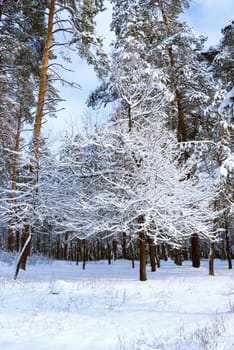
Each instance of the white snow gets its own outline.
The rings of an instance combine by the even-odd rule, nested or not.
[[[87,263],[86,270],[82,270],[82,265],[69,262],[41,260],[35,264],[29,264],[26,272],[20,271],[18,281],[13,280],[14,264],[9,265],[5,262],[0,262],[0,350],[62,350],[66,349],[73,350],[137,350],[159,349],[164,350],[229,350],[234,349],[234,271],[228,270],[226,261],[215,261],[216,275],[212,277],[208,275],[208,262],[203,260],[200,269],[191,268],[191,262],[184,262],[183,267],[178,267],[172,261],[162,262],[162,267],[153,274],[148,266],[148,282],[138,282],[138,263],[133,270],[130,261],[119,260],[108,266],[106,261]]]

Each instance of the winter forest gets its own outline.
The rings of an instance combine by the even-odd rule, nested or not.
[[[87,261],[126,259],[133,265],[139,261],[139,281],[147,280],[146,264],[155,272],[161,261],[173,260],[178,267],[188,260],[194,268],[199,268],[201,259],[208,259],[208,274],[215,275],[214,258],[227,260],[227,269],[232,267],[234,236],[233,212],[234,186],[234,131],[233,127],[234,99],[234,21],[220,29],[223,37],[216,47],[205,48],[205,38],[197,35],[191,27],[181,19],[181,15],[189,6],[189,0],[111,0],[112,10],[111,30],[115,35],[109,55],[104,51],[101,38],[96,31],[96,15],[105,10],[103,0],[50,0],[24,0],[18,1],[0,0],[0,250],[19,256],[15,268],[15,279],[21,269],[26,270],[29,255],[39,255],[53,259],[81,262],[84,268]],[[43,135],[43,126],[47,119],[56,115],[61,97],[57,88],[57,82],[75,87],[80,85],[63,79],[72,53],[79,56],[94,68],[100,83],[98,88],[90,94],[87,104],[95,109],[112,103],[113,111],[110,120],[95,127],[87,125],[83,131],[75,134],[65,132],[60,149],[54,152]]]

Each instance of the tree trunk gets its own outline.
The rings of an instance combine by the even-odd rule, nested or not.
[[[177,109],[178,114],[177,129],[177,136],[178,142],[182,142],[187,141],[187,136],[185,120],[185,116],[183,108],[182,99],[182,95],[180,91],[178,86],[178,82],[176,76],[176,64],[174,55],[172,47],[168,47],[168,53],[172,74],[172,82],[176,99]],[[169,38],[171,35],[169,28],[169,21],[162,2],[161,0],[159,4],[162,15],[163,22],[165,26],[168,36]],[[188,157],[187,153],[185,154],[185,161]]]
[[[83,240],[83,260],[82,269],[85,270],[87,258],[87,244],[86,240]]]
[[[126,241],[126,233],[123,233],[122,244],[122,255],[123,259],[126,259],[127,257]]]
[[[68,233],[66,233],[65,236],[65,240],[63,250],[63,258],[64,260],[68,260],[69,259],[68,256]]]
[[[227,224],[226,227],[225,235],[226,241],[226,251],[228,262],[228,268],[231,269],[232,269],[232,256],[231,251],[230,236],[229,234]]]
[[[109,241],[107,243],[107,252],[108,264],[111,264],[111,260],[112,256],[111,247]]]
[[[34,124],[33,139],[33,162],[31,165],[32,181],[31,186],[32,196],[32,200],[31,207],[33,208],[34,205],[33,200],[34,187],[36,186],[37,182],[38,165],[39,155],[40,137],[42,122],[43,110],[45,99],[46,90],[47,84],[47,76],[49,57],[50,49],[52,40],[53,32],[53,26],[55,10],[55,0],[50,0],[49,13],[47,32],[47,36],[45,44],[44,52],[43,56],[41,72],[38,97],[37,110]],[[27,254],[30,250],[31,233],[31,229],[28,229],[29,223],[26,223],[24,230],[25,238],[27,242],[27,249],[20,253],[20,261],[22,258],[23,260],[21,264],[21,260],[17,265],[17,269],[21,268],[23,265],[25,270],[26,266]],[[17,278],[18,273],[16,269],[15,278]]]
[[[139,237],[139,241],[140,259],[140,264],[139,268],[140,276],[140,281],[145,281],[147,280],[146,267],[146,246],[145,233],[143,228],[140,228]],[[143,224],[144,222],[144,218],[145,217],[141,216],[138,218],[138,222],[139,224]]]
[[[18,260],[15,273],[14,278],[16,281],[19,271],[19,269],[25,270],[26,268],[26,264],[27,258],[30,254],[30,249],[31,233],[30,229],[31,229],[30,225],[25,225],[24,228],[21,239],[22,245],[22,247],[20,255],[18,259]]]
[[[213,242],[211,242],[210,248],[209,263],[209,275],[214,276],[214,265],[215,249],[215,243]]]
[[[191,242],[191,250],[192,266],[195,268],[199,268],[200,266],[200,253],[199,240],[198,233],[197,235],[196,233],[192,235]]]
[[[112,243],[113,255],[114,262],[116,259],[117,261],[117,240],[114,239]]]
[[[39,91],[37,107],[37,111],[35,119],[34,127],[33,140],[33,146],[35,161],[37,161],[39,156],[40,136],[42,123],[43,111],[44,104],[47,84],[47,77],[49,57],[50,50],[53,34],[53,27],[55,8],[55,0],[50,0],[49,14],[47,34],[47,37],[45,45],[42,64]]]
[[[13,163],[12,174],[12,182],[11,187],[12,191],[11,202],[13,216],[14,216],[15,211],[16,209],[15,204],[16,206],[16,196],[17,182],[18,162],[19,156],[20,140],[22,125],[22,116],[21,109],[18,114],[17,126],[17,130],[15,140],[15,146]],[[15,218],[13,217],[13,219],[11,223],[11,227],[8,231],[8,251],[9,251],[13,252],[14,248],[14,238],[15,240],[14,232],[14,228]]]
[[[145,235],[144,230],[141,230],[139,234],[139,238],[140,256],[140,281],[145,281],[147,280],[146,267],[146,252]]]
[[[132,266],[133,270],[135,267],[135,256],[134,252],[133,245],[131,242],[129,247],[130,253]]]
[[[174,255],[175,253],[175,257],[174,261],[177,266],[182,266],[182,249],[180,248],[176,249],[175,250]]]
[[[156,247],[153,239],[149,237],[148,238],[149,254],[150,258],[151,270],[151,272],[155,272],[156,270]]]
[[[168,260],[168,255],[165,244],[163,243],[161,247],[161,255],[163,260],[166,261]]]

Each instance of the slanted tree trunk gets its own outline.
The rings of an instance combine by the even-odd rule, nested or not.
[[[31,229],[30,225],[24,225],[24,230],[21,237],[21,243],[22,247],[18,260],[14,277],[15,281],[16,280],[18,275],[19,269],[25,270],[26,268],[26,260],[30,253],[30,249],[31,233]]]
[[[214,265],[215,249],[215,243],[213,242],[212,241],[210,247],[209,262],[209,275],[214,276]]]
[[[47,32],[47,36],[45,44],[44,52],[43,56],[41,72],[38,97],[36,117],[35,118],[33,136],[33,160],[31,168],[32,176],[31,191],[34,192],[34,187],[36,186],[37,182],[38,165],[39,155],[40,137],[42,124],[43,110],[45,99],[47,83],[47,77],[49,57],[50,50],[53,34],[53,28],[55,9],[55,0],[51,0],[49,7],[49,14]],[[28,222],[25,227],[24,232],[27,243],[27,249],[23,249],[20,254],[19,260],[16,271],[15,276],[16,280],[20,267],[24,265],[24,269],[26,268],[26,264],[27,258],[30,253],[30,244],[32,235],[31,233],[31,229],[27,229],[27,227],[32,224]],[[31,203],[32,209],[35,203]]]
[[[200,253],[199,238],[197,233],[196,233],[192,235],[191,240],[191,250],[192,266],[195,268],[199,268],[200,266]]]

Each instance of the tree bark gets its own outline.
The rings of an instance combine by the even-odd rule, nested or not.
[[[228,262],[228,268],[231,269],[232,269],[232,256],[231,251],[230,236],[229,234],[227,224],[225,228],[226,229],[225,233],[226,243],[226,251]]]
[[[126,233],[123,233],[122,244],[122,255],[123,259],[126,259],[127,257],[126,241]]]
[[[191,240],[191,250],[192,266],[195,268],[199,268],[200,266],[200,251],[199,240],[198,233],[197,235],[196,233],[192,235]]]
[[[37,107],[37,111],[35,119],[33,137],[33,146],[35,161],[37,161],[39,156],[40,136],[42,123],[43,111],[44,104],[47,84],[47,75],[48,69],[49,55],[53,34],[53,28],[55,8],[55,0],[50,0],[49,14],[47,34],[47,37],[44,50],[42,65],[40,83],[39,87],[39,91]]]
[[[140,276],[140,281],[145,281],[147,280],[146,267],[146,246],[145,233],[143,228],[141,226],[139,233],[139,241],[140,259],[140,264],[139,268]],[[142,215],[138,218],[138,222],[140,225],[144,223],[144,218]]]
[[[214,265],[215,249],[215,243],[213,242],[211,242],[210,248],[209,263],[209,275],[214,276]]]
[[[149,254],[150,258],[151,270],[151,272],[155,272],[156,270],[156,247],[153,239],[149,237],[148,238]]]
[[[108,240],[107,245],[107,252],[108,264],[111,264],[112,255],[111,246]]]
[[[88,245],[86,241],[87,240],[83,240],[83,260],[82,269],[85,270],[87,258],[87,253]]]
[[[43,110],[45,99],[47,83],[47,75],[48,69],[49,55],[53,34],[53,28],[55,9],[55,0],[51,0],[49,8],[49,14],[47,30],[47,36],[45,44],[44,52],[43,56],[39,89],[38,97],[37,110],[34,124],[33,137],[33,160],[31,166],[32,179],[31,188],[32,193],[36,190],[33,189],[36,187],[37,182],[38,164],[39,156],[40,136],[42,124]],[[26,223],[24,230],[25,238],[27,242],[27,249],[25,249],[23,253],[21,252],[20,256],[20,260],[17,265],[17,269],[24,267],[25,270],[26,266],[26,261],[28,256],[30,252],[30,244],[32,235],[33,234],[29,233],[32,230],[27,228],[30,223]],[[34,204],[32,199],[31,206],[33,209]],[[17,278],[18,273],[16,270],[15,278]],[[32,198],[35,197],[32,195]]]
[[[147,280],[146,267],[146,252],[145,239],[145,235],[144,230],[141,230],[139,234],[139,238],[140,256],[140,281],[145,281]]]
[[[176,76],[176,66],[175,59],[172,47],[169,47],[168,50],[169,61],[170,63],[172,74],[172,82],[175,95],[176,99],[177,109],[178,114],[177,115],[178,120],[177,121],[177,136],[178,142],[182,142],[187,141],[187,136],[185,120],[185,116],[183,108],[182,99],[182,95],[178,86],[178,82]],[[163,5],[162,1],[160,1],[160,8],[162,15],[164,25],[165,25],[168,36],[172,35],[171,34],[169,28],[169,23],[168,18]],[[187,157],[186,153],[185,155],[185,159]]]
[[[25,270],[26,269],[26,265],[27,257],[29,256],[30,252],[31,231],[31,229],[30,225],[25,225],[24,228],[24,230],[21,237],[22,248],[18,260],[15,273],[14,278],[16,281],[19,271],[19,269]]]

